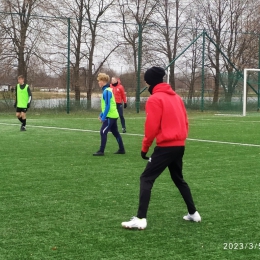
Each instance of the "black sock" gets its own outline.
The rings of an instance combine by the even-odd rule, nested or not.
[[[22,117],[18,117],[18,119],[22,124],[23,122],[23,121]]]
[[[26,119],[23,119],[22,125],[25,127],[26,125]]]

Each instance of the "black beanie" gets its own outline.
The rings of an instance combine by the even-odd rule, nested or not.
[[[154,87],[156,85],[163,82],[163,78],[165,75],[165,70],[163,68],[159,67],[152,67],[145,72],[144,77],[145,82],[150,86],[148,90],[152,95],[152,90]]]
[[[145,72],[144,76],[144,80],[145,80],[147,84],[156,86],[155,85],[163,82],[163,78],[165,75],[165,70],[163,68],[159,67],[152,67]]]

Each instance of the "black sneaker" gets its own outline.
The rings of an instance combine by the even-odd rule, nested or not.
[[[95,153],[93,153],[93,156],[104,156],[104,152],[98,151]]]
[[[26,131],[26,127],[25,126],[21,126],[20,131]]]
[[[125,150],[121,150],[119,149],[118,151],[113,154],[125,154]]]
[[[126,128],[122,128],[122,133],[126,133]]]

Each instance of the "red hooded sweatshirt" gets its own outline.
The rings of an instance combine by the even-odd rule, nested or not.
[[[149,148],[152,144],[154,139],[156,139],[156,143],[158,147],[177,146],[185,146],[185,141],[188,135],[188,122],[186,110],[183,102],[180,96],[174,92],[169,84],[165,83],[161,83],[156,85],[153,89],[152,94],[147,101],[145,108],[146,112],[145,131],[145,136],[142,143],[142,152],[148,152]]]
[[[116,103],[123,103],[121,102],[127,103],[126,96],[124,88],[121,84],[120,78],[119,80],[118,78],[118,82],[117,86],[112,86],[114,85],[110,84],[110,88],[112,89],[115,99]]]

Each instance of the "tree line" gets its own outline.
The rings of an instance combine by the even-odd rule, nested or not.
[[[205,30],[213,42],[206,40],[206,50],[205,61],[206,77],[214,78],[213,93],[214,91],[213,103],[218,102],[220,89],[225,92],[226,101],[230,100],[236,88],[238,77],[234,77],[236,71],[234,67],[241,71],[245,68],[259,68],[260,16],[260,2],[256,0],[174,0],[64,0],[1,0],[0,5],[0,81],[13,83],[18,75],[23,74],[28,82],[34,86],[53,87],[66,86],[67,68],[70,67],[70,88],[74,91],[76,100],[80,99],[81,91],[86,91],[89,101],[94,90],[97,74],[101,71],[106,71],[113,75],[120,76],[127,90],[134,92],[136,88],[138,76],[151,66],[156,66],[169,67],[169,82],[175,90],[182,81],[188,91],[190,101],[194,95],[196,82],[201,77],[202,55],[202,39],[198,39],[176,62],[170,63],[194,40]],[[227,73],[227,83],[221,77],[221,73]],[[229,61],[222,56],[224,52]]]

